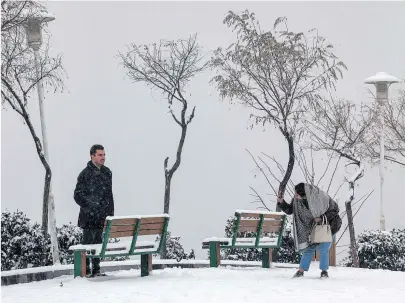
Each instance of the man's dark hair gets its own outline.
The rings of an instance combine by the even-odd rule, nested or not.
[[[90,150],[90,155],[95,155],[97,150],[104,150],[104,147],[103,146],[99,144],[96,144],[92,146]]]

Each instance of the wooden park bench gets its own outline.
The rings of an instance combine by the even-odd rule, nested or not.
[[[74,277],[84,277],[86,273],[86,258],[99,258],[141,255],[141,276],[148,276],[152,269],[152,254],[158,253],[162,250],[163,240],[166,236],[169,218],[169,215],[164,214],[162,215],[148,215],[144,216],[140,215],[132,216],[110,216],[106,218],[104,226],[103,237],[102,243],[98,244],[82,244],[70,246],[68,251],[72,251],[74,255]],[[138,241],[139,236],[150,236],[153,235],[160,235],[160,242],[146,241]],[[119,243],[108,243],[108,240],[114,238],[123,238],[126,237],[131,237],[131,240],[120,239]]]
[[[235,213],[235,218],[232,238],[207,238],[203,240],[202,247],[204,249],[209,249],[210,261],[210,267],[217,267],[221,264],[220,255],[220,249],[243,248],[262,248],[262,268],[270,268],[272,257],[272,249],[281,247],[282,240],[286,219],[286,215],[282,212],[255,211],[251,210],[237,210]],[[250,232],[257,235],[253,237],[241,237],[241,232]]]

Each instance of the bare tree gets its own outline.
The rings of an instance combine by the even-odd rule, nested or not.
[[[360,155],[364,154],[362,149],[368,133],[369,128],[374,119],[374,112],[362,106],[359,108],[352,103],[346,100],[334,100],[332,97],[321,102],[314,104],[312,113],[306,117],[305,123],[310,134],[309,139],[315,150],[325,150],[331,152],[339,157],[344,158],[348,161],[344,166],[355,166],[356,169],[347,180],[349,187],[349,194],[345,204],[350,236],[351,253],[353,260],[353,266],[358,267],[357,249],[353,219],[352,204],[354,197],[354,183],[364,175],[364,165]]]
[[[342,158],[341,156],[335,157],[332,151],[327,156],[327,161],[325,167],[315,169],[314,158],[319,157],[318,153],[324,151],[316,151],[315,154],[311,143],[309,147],[303,148],[299,142],[296,142],[296,149],[295,151],[296,161],[306,182],[323,188],[338,204],[339,202],[337,195],[347,181],[336,176],[337,170]],[[275,186],[272,185],[273,181],[279,183],[281,178],[285,173],[285,171],[280,163],[274,158],[264,153],[260,156],[255,157],[248,151],[254,162],[258,171],[264,178],[269,186],[269,190],[273,193],[266,193],[267,196],[271,196],[270,200],[277,202],[277,192]],[[259,206],[256,208],[271,211],[272,209],[267,202],[270,199],[265,199],[253,186],[249,186],[252,192],[250,195],[255,199],[251,203]],[[354,195],[351,195],[353,208],[352,213],[354,213],[353,220],[373,192],[374,190],[354,202]],[[285,190],[293,197],[295,191],[293,178],[290,179]],[[347,223],[341,233],[340,237],[335,241],[337,246],[349,227]],[[342,209],[339,214],[343,221],[347,216],[347,209]],[[332,184],[338,188],[331,194]],[[270,164],[265,161],[271,159]],[[305,153],[310,153],[309,158]],[[346,245],[336,247],[346,247]],[[257,172],[254,177],[257,178]]]
[[[395,99],[390,99],[382,106],[384,123],[384,159],[391,162],[399,165],[405,168],[405,90],[401,89],[397,91],[399,96]],[[380,122],[378,118],[377,112],[379,108],[375,102],[369,109],[376,112],[375,116],[376,118],[369,132],[368,138],[364,146],[365,156],[374,163],[380,158]]]
[[[326,39],[318,35],[317,31],[314,29],[305,34],[301,32],[296,33],[289,30],[286,18],[278,18],[275,22],[273,30],[266,31],[262,30],[254,14],[247,10],[238,15],[231,11],[227,15],[224,20],[225,24],[237,32],[237,40],[226,49],[218,48],[211,63],[218,73],[213,79],[223,99],[236,100],[252,110],[251,117],[256,124],[269,122],[273,124],[281,133],[287,141],[289,154],[288,164],[279,186],[279,193],[283,195],[294,166],[294,140],[300,133],[301,122],[300,117],[314,96],[318,96],[324,90],[334,89],[338,76],[342,77],[342,70],[347,68],[332,52],[333,48],[331,44],[326,43]],[[283,25],[282,30],[278,30]]]
[[[207,63],[203,62],[202,50],[197,41],[197,35],[193,35],[186,40],[168,41],[162,41],[158,44],[138,46],[134,44],[131,44],[127,53],[125,54],[120,53],[120,57],[130,79],[136,82],[144,82],[153,89],[158,89],[167,100],[169,109],[174,121],[181,129],[181,133],[176,154],[176,160],[170,168],[168,166],[169,157],[165,157],[164,164],[165,189],[164,196],[164,213],[169,214],[170,201],[171,183],[174,174],[181,164],[181,158],[188,127],[193,120],[195,113],[195,105],[189,114],[187,113],[189,100],[185,92],[186,86],[192,78],[201,72],[207,67]],[[174,102],[181,106],[180,116],[174,112],[172,108]],[[165,252],[161,255],[165,257]]]
[[[36,15],[44,6],[34,1],[2,1],[1,5],[2,31],[1,35],[2,49],[1,76],[2,86],[1,90],[2,102],[3,107],[9,106],[17,113],[21,116],[28,128],[34,141],[38,156],[45,169],[45,179],[43,199],[42,228],[45,237],[47,237],[48,227],[48,206],[50,187],[52,175],[51,169],[44,155],[42,144],[32,123],[31,118],[27,110],[27,105],[30,99],[31,94],[36,87],[38,83],[56,90],[65,88],[63,81],[65,74],[61,54],[55,57],[51,57],[48,52],[49,44],[41,52],[41,57],[38,63],[39,66],[37,74],[33,51],[25,41],[25,30],[23,24],[25,24],[29,18]]]
[[[309,148],[310,154],[310,161],[305,154],[305,150],[301,147],[299,142],[296,142],[295,157],[295,161],[300,169],[305,182],[319,187],[325,182],[327,182],[324,187],[326,192],[334,199],[344,183],[343,181],[333,195],[330,192],[331,186],[335,178],[337,169],[341,158],[334,159],[332,152],[328,156],[328,160],[326,166],[317,174],[315,171],[313,148]],[[274,158],[263,152],[256,158],[248,151],[258,170],[265,179],[270,188],[272,193],[265,193],[269,196],[272,196],[273,201],[271,202],[277,203],[277,192],[276,188],[273,184],[273,181],[279,184],[281,179],[285,174],[285,170],[281,164]],[[271,209],[266,202],[269,199],[264,199],[258,192],[258,191],[251,186],[250,187],[253,193],[251,195],[256,199],[250,203],[252,203],[261,205],[257,208],[269,210]],[[295,192],[295,186],[296,182],[291,177],[286,187],[286,190],[290,196],[294,196]],[[329,179],[324,179],[330,172]],[[270,161],[270,164],[265,160]]]

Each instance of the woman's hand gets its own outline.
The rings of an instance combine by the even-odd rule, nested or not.
[[[278,199],[277,199],[280,204],[282,204],[284,202],[284,198],[283,197],[280,193],[279,191],[278,195]]]
[[[321,222],[322,219],[320,218],[314,218],[314,221],[317,223]]]

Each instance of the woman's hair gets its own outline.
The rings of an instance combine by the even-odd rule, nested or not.
[[[300,183],[296,185],[295,188],[296,193],[302,197],[306,196],[305,190],[305,186],[304,183]]]

